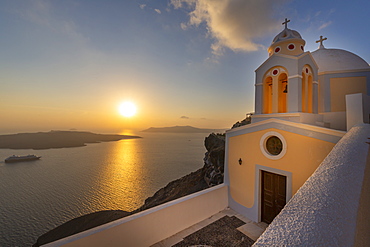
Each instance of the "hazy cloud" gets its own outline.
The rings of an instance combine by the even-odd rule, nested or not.
[[[181,23],[180,25],[183,30],[185,30],[189,27],[184,23]]]
[[[71,20],[67,19],[62,19],[58,18],[53,15],[53,5],[49,1],[39,0],[33,0],[35,1],[30,1],[28,5],[23,8],[17,9],[17,13],[24,19],[30,22],[38,25],[53,32],[65,35],[81,45],[88,43],[88,38],[84,37],[82,33],[78,29],[77,25]]]
[[[58,49],[67,49],[72,52],[70,54],[76,58],[75,62],[80,62],[84,63],[86,68],[94,67],[98,65],[104,56],[104,54],[90,45],[90,39],[83,34],[82,30],[73,19],[68,16],[62,16],[57,14],[56,7],[51,1],[37,0],[26,1],[22,8],[17,8],[14,11],[18,16],[33,25],[38,27],[38,30],[53,37],[58,37],[58,41],[64,44]],[[56,56],[54,59],[61,62],[68,57],[60,53],[57,52],[51,56]],[[44,50],[50,49],[51,42]]]
[[[332,21],[330,21],[323,23],[319,28],[319,30],[321,30],[327,27],[332,24]]]
[[[30,2],[29,1],[29,5],[28,5],[24,8],[17,9],[18,14],[24,19],[36,24],[49,27],[51,24],[49,20],[52,10],[51,12],[51,7],[50,3],[44,1],[38,0]]]
[[[182,7],[182,3],[183,1],[186,2],[183,0],[171,0],[171,4],[173,5],[175,9],[181,8]]]
[[[225,47],[235,51],[255,51],[264,47],[255,40],[264,36],[272,31],[276,31],[281,27],[281,23],[276,21],[274,17],[274,9],[282,5],[287,1],[262,0],[171,0],[171,4],[175,9],[184,8],[189,10],[189,21],[181,24],[181,29],[185,29],[191,26],[197,27],[203,23],[206,25],[208,35],[214,39],[211,49],[214,55],[219,56],[223,54]]]
[[[142,9],[144,9],[146,6],[146,4],[141,4],[138,6]]]
[[[153,10],[159,14],[161,14],[161,11],[159,9],[155,9]]]
[[[182,116],[179,118],[184,119],[188,119],[190,118],[186,116]]]

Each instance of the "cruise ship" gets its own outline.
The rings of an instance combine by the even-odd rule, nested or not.
[[[37,160],[41,158],[41,156],[30,155],[20,156],[13,155],[5,159],[6,164],[7,163],[11,163],[24,161],[28,161]]]

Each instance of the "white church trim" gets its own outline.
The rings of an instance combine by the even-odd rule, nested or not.
[[[298,78],[302,78],[301,79],[303,78],[302,75],[296,74],[297,75],[292,75],[288,77],[288,81],[290,79]]]
[[[344,131],[326,128],[312,125],[293,122],[274,118],[280,115],[298,115],[301,113],[290,113],[288,114],[270,114],[271,118],[258,122],[247,125],[226,131],[227,137],[231,137],[253,132],[268,128],[273,128],[280,129],[303,135],[334,143],[336,143],[344,136],[346,132]],[[253,119],[254,118],[259,116],[253,115]],[[261,118],[262,116],[268,114],[261,114]]]
[[[352,73],[367,72],[370,72],[370,69],[358,69],[354,70],[348,70],[334,71],[330,71],[318,72],[318,75],[335,74],[339,74]]]
[[[271,131],[266,133],[261,137],[260,142],[260,148],[264,156],[268,158],[273,160],[277,160],[283,157],[285,154],[287,150],[287,143],[285,139],[282,134],[275,131]],[[273,136],[277,136],[281,141],[283,145],[283,147],[281,153],[277,155],[273,155],[269,153],[266,149],[266,143],[268,138]]]
[[[262,185],[261,177],[262,171],[265,171],[281,175],[286,177],[287,178],[286,189],[286,202],[288,202],[292,197],[292,173],[288,171],[283,170],[257,164],[255,166],[255,178],[259,178],[255,180],[255,196],[254,200],[256,205],[251,208],[255,211],[252,212],[253,215],[258,215],[257,219],[259,223],[261,220],[261,183]]]

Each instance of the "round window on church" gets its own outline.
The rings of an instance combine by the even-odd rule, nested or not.
[[[294,50],[295,49],[295,45],[293,44],[289,44],[288,47],[289,50]]]
[[[287,144],[283,135],[277,132],[273,131],[269,131],[262,136],[260,140],[260,148],[265,157],[270,158],[268,159],[276,160],[282,158],[285,154],[287,150]]]
[[[281,152],[283,148],[283,145],[280,139],[276,136],[272,136],[268,138],[266,142],[266,150],[272,155],[279,155]]]

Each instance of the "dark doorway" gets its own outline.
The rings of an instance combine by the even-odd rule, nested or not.
[[[286,176],[278,175],[280,174],[275,174],[270,172],[262,171],[262,184],[261,188],[262,192],[261,205],[261,221],[268,223],[269,225],[273,220],[286,204]]]

